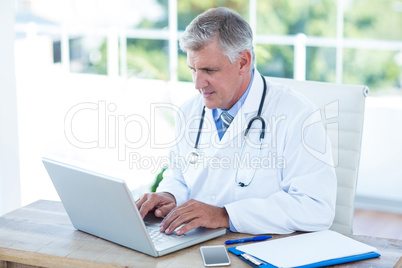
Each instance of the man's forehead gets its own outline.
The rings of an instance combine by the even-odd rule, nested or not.
[[[202,56],[196,57],[198,56],[192,57],[188,55],[187,58],[187,62],[189,67],[197,69],[210,68],[216,68],[220,67],[223,63],[222,61],[215,57],[210,57]]]
[[[188,51],[187,54],[187,60],[188,66],[193,67],[199,68],[210,67],[215,66],[215,67],[219,66],[223,64],[225,60],[229,60],[222,52],[219,48],[213,47],[209,47],[201,50],[193,51]]]

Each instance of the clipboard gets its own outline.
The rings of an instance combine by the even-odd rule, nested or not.
[[[305,268],[322,267],[351,262],[362,260],[379,257],[382,256],[378,253],[374,252],[370,252],[368,253],[340,258],[328,260],[301,266],[297,266],[294,268]],[[236,247],[232,247],[227,249],[227,250],[247,263],[254,267],[259,268],[278,268],[278,266],[273,265],[269,263],[259,259],[242,251],[236,249]],[[257,260],[261,262],[259,265],[253,261]],[[252,257],[252,260],[248,259],[246,256]]]
[[[227,250],[247,263],[254,267],[259,268],[273,268],[277,267],[259,259],[242,251],[236,249],[236,247],[229,247],[231,248],[227,248]],[[254,259],[250,259],[251,256]],[[262,263],[255,262],[258,261]]]
[[[254,267],[268,268],[281,267],[319,267],[345,263],[373,258],[380,257],[375,248],[335,232],[327,230],[313,233],[309,233],[283,238],[240,246],[228,248],[228,251]]]

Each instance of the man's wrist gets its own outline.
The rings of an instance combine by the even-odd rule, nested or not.
[[[174,195],[168,192],[159,192],[157,193],[165,196],[173,200],[175,204],[177,204],[176,201],[176,199]]]

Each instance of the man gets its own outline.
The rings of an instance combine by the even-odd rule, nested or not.
[[[209,228],[226,227],[234,231],[253,234],[266,233],[290,233],[296,231],[315,231],[329,228],[334,218],[336,191],[336,177],[333,167],[307,153],[305,143],[320,151],[328,140],[322,124],[311,124],[305,128],[303,124],[316,109],[308,100],[286,87],[266,81],[256,70],[251,27],[239,15],[225,8],[209,9],[194,19],[186,29],[180,41],[181,49],[187,53],[188,66],[192,71],[195,88],[201,93],[181,106],[182,115],[176,121],[177,144],[172,149],[171,164],[158,188],[157,193],[146,194],[136,201],[142,217],[152,210],[159,217],[165,217],[161,224],[161,231],[169,234],[176,230],[176,234],[180,235],[200,226]],[[262,115],[247,128],[248,122],[258,114]],[[263,129],[265,134],[264,140],[260,139]],[[245,130],[249,129],[245,142]],[[198,154],[191,154],[195,149]]]

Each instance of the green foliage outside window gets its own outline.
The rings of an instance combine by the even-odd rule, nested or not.
[[[257,70],[264,75],[278,77],[293,78],[293,66],[294,50],[292,46],[264,45],[258,44],[255,46],[255,50],[257,62]]]
[[[402,51],[372,50],[374,49],[357,49],[345,48],[343,58],[343,82],[354,84],[366,84],[374,94],[379,93],[386,93],[391,90],[398,88],[402,89],[402,59]],[[347,38],[360,39],[395,40],[402,41],[402,33],[401,29],[402,23],[402,2],[397,0],[374,0],[370,1],[358,0],[353,0],[346,6],[344,16],[344,36]]]
[[[348,38],[381,39],[388,40],[402,40],[402,2],[399,0],[372,0],[368,1],[364,0],[353,0],[345,7],[344,20],[344,36]]]
[[[188,82],[192,82],[192,74],[188,66],[187,61],[187,57],[185,53],[181,52],[181,54],[179,51],[178,60],[178,79],[179,81]]]
[[[287,0],[257,0],[256,29],[256,34],[283,35],[292,35],[303,33],[309,36],[337,38],[337,0],[301,0],[297,1]],[[400,1],[394,0],[374,0],[369,2],[362,0],[345,1],[344,12],[344,37],[357,39],[402,40],[402,32],[397,25],[402,25],[402,5]],[[365,84],[369,86],[372,92],[393,88],[400,88],[402,64],[395,59],[402,57],[394,51],[379,51],[364,49],[353,49],[345,48],[343,52],[343,83],[360,84]],[[129,75],[165,80],[169,79],[168,48],[167,41],[144,40],[129,41],[127,54]],[[272,45],[256,44],[257,66],[261,73],[268,76],[293,77],[294,50],[293,46],[285,45]],[[226,6],[240,13],[245,19],[249,21],[249,0],[178,0],[178,30],[182,31],[197,15],[211,7]],[[314,47],[308,46],[306,52],[306,79],[331,82],[336,82],[336,49],[332,47]],[[138,28],[155,28],[166,27],[168,19],[168,0],[157,0],[166,12],[166,16],[161,17],[160,21],[153,21],[145,20],[139,24]],[[177,73],[179,81],[192,81],[191,72],[188,70],[185,53],[179,52]]]
[[[94,73],[106,75],[107,73],[107,41],[105,40],[102,44],[99,50],[100,54],[101,60],[93,64]]]
[[[210,8],[221,7],[227,7],[237,12],[244,18],[248,21],[249,13],[249,0],[201,0],[203,1],[197,0],[178,0],[178,30],[184,30],[189,23],[198,15],[206,10]]]
[[[293,34],[304,33],[310,36],[335,37],[336,35],[336,9],[337,5],[335,0],[300,0],[296,1],[288,0],[272,0],[268,1],[264,0],[257,0],[257,34],[295,35]]]
[[[168,80],[169,78],[168,49],[168,42],[164,40],[133,39],[127,39],[127,74],[129,77],[134,76],[142,78]]]
[[[295,35],[299,33],[303,33],[309,36],[332,37],[336,36],[336,0],[302,0],[298,1],[282,0],[273,0],[269,1],[259,0],[257,3],[257,34],[284,35]],[[294,68],[293,69],[294,56],[293,47],[285,46],[260,46],[257,52],[257,68],[265,75],[293,78]],[[315,80],[331,82],[335,82],[334,67],[332,61],[326,62],[331,57],[326,54],[323,57],[323,51],[316,48],[307,48],[306,77],[309,80]],[[268,54],[271,56],[261,58],[262,47],[266,48],[263,54]]]
[[[398,78],[401,74],[402,68],[397,66],[394,60],[396,53],[391,51],[383,51],[363,49],[344,49],[344,61],[343,82],[350,84],[365,84],[370,86],[370,90],[374,90],[376,92],[381,91],[385,93],[394,88],[400,87]]]

